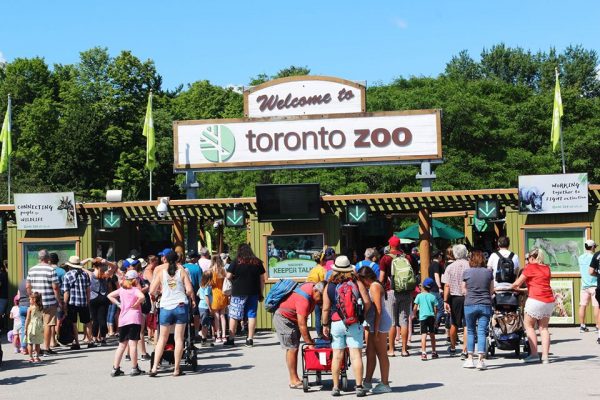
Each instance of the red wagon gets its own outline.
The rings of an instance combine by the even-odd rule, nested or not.
[[[304,392],[308,392],[309,388],[309,376],[316,376],[316,384],[321,385],[321,379],[322,375],[331,375],[331,370],[333,355],[333,349],[330,347],[309,348],[309,345],[304,344],[301,349],[302,357],[302,367],[303,371],[302,378]],[[341,364],[341,391],[348,391],[348,386],[347,369],[350,364],[349,359],[349,353],[346,348]]]

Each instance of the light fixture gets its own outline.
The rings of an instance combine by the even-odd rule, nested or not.
[[[165,218],[167,215],[169,207],[169,198],[167,197],[161,197],[157,200],[159,200],[159,202],[156,208],[157,213],[160,218]]]
[[[107,190],[106,195],[106,201],[109,202],[121,202],[122,200],[122,190]]]

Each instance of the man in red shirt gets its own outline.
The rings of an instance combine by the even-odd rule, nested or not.
[[[279,306],[273,317],[273,325],[276,329],[277,335],[281,345],[286,351],[286,364],[288,369],[290,382],[289,387],[293,389],[298,389],[302,388],[302,382],[297,373],[298,350],[301,336],[306,344],[313,346],[314,342],[310,335],[307,324],[307,318],[313,311],[316,304],[322,304],[322,294],[325,286],[325,282],[306,282],[295,289]]]
[[[408,320],[410,317],[410,311],[412,304],[412,300],[399,299],[396,302],[396,295],[392,287],[392,262],[393,258],[386,253],[381,259],[379,264],[380,270],[379,280],[385,287],[387,294],[386,306],[387,310],[394,320],[389,332],[388,356],[395,356],[395,349],[394,345],[397,332],[397,327],[400,327],[400,334],[402,338],[402,347],[401,356],[409,356],[407,349],[408,343]],[[389,253],[398,256],[404,256],[412,266],[412,261],[409,255],[406,255],[400,248],[401,241],[397,236],[392,236],[388,241],[390,250]]]

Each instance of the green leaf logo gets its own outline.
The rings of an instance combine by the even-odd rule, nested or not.
[[[216,163],[225,162],[233,156],[235,149],[235,137],[232,131],[227,126],[221,125],[211,125],[201,132],[200,144],[201,152],[207,161]]]

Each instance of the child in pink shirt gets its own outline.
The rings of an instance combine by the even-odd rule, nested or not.
[[[120,307],[119,324],[119,345],[116,351],[111,376],[116,377],[124,374],[120,367],[121,360],[126,349],[128,346],[133,366],[129,376],[136,376],[145,373],[138,368],[137,348],[137,344],[140,338],[140,334],[142,318],[141,305],[145,299],[143,294],[138,287],[138,273],[134,270],[128,270],[121,282],[121,287],[108,295],[109,300]]]

